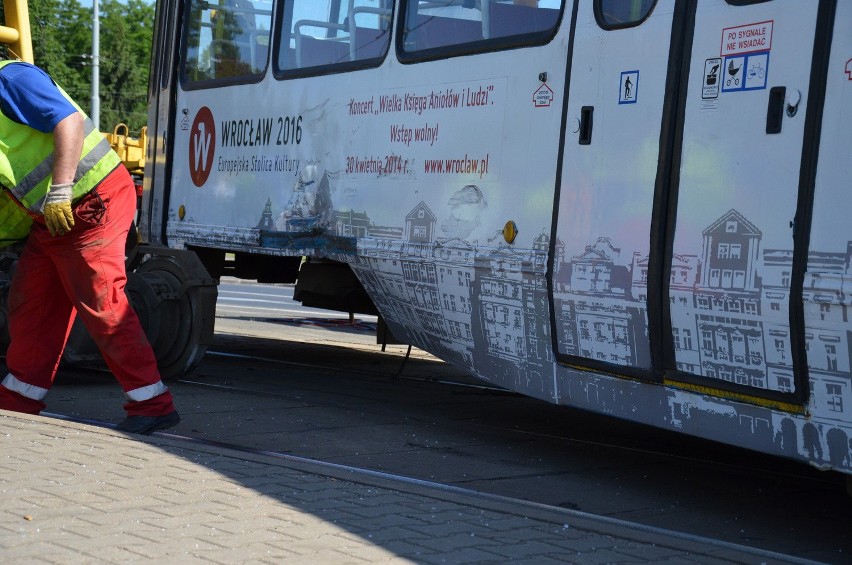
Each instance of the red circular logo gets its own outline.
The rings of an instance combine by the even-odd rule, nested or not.
[[[212,169],[213,159],[215,151],[215,125],[212,113],[208,107],[204,106],[197,113],[190,131],[189,150],[189,163],[190,173],[193,183],[199,187],[203,186],[207,180]]]

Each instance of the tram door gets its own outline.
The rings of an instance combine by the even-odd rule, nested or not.
[[[668,303],[673,343],[673,357],[666,360],[672,376],[695,384],[761,397],[791,399],[797,393],[792,364],[790,303],[794,247],[794,221],[797,211],[803,145],[818,8],[818,0],[775,0],[768,2],[702,0],[697,3],[684,115],[682,149],[679,167]]]
[[[597,0],[578,2],[568,96],[567,117],[554,255],[552,296],[558,357],[565,361],[620,372],[645,372],[651,368],[647,306],[647,277],[652,216],[675,0]]]

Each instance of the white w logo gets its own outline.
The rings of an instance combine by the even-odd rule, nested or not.
[[[216,147],[215,134],[216,130],[213,116],[209,108],[205,106],[199,109],[190,132],[188,161],[190,176],[193,182],[197,187],[201,187],[205,184],[212,169],[212,163]]]
[[[199,122],[195,136],[194,143],[195,171],[202,171],[205,167],[207,163],[207,158],[210,144],[211,134],[206,131],[206,124],[203,122]]]

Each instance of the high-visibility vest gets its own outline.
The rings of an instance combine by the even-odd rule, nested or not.
[[[32,219],[22,208],[34,215],[43,215],[44,201],[51,185],[54,159],[54,139],[52,133],[44,133],[10,119],[0,112],[0,181],[5,189],[0,196],[0,246],[25,238],[29,231]],[[62,94],[84,117],[84,139],[82,153],[74,178],[71,200],[76,200],[88,193],[93,189],[121,163],[120,158],[111,148],[107,140],[94,124],[62,89],[57,86]],[[21,64],[16,61],[1,61],[0,70],[8,64]]]

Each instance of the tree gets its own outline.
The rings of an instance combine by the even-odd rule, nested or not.
[[[91,51],[91,11],[81,7],[77,0],[30,0],[29,4],[35,63],[47,71],[56,82],[86,111],[90,111],[91,76],[88,55]],[[39,10],[39,21],[35,20],[32,14],[34,9]]]
[[[132,129],[139,129],[147,121],[147,92],[152,31],[154,18],[154,7],[140,0],[130,0],[126,5],[114,0],[104,0],[103,7],[101,46],[101,129],[111,128],[118,123],[125,123]]]

